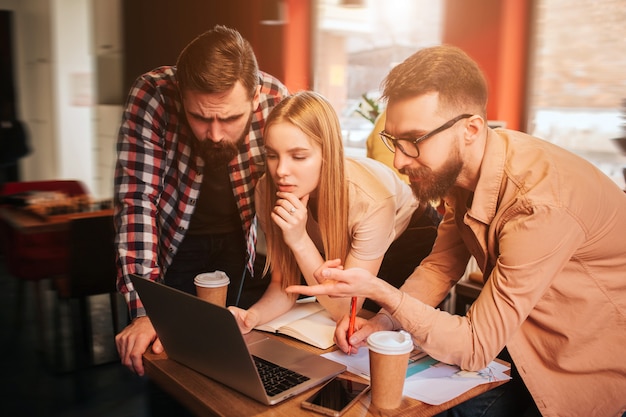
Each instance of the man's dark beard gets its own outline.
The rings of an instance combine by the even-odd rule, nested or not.
[[[239,147],[244,141],[249,132],[252,120],[253,113],[251,112],[245,127],[241,135],[236,142],[229,142],[223,141],[216,143],[209,139],[206,139],[202,141],[194,140],[194,146],[195,150],[200,157],[211,167],[217,167],[227,165],[239,152]]]
[[[414,194],[419,201],[438,201],[446,196],[455,183],[462,168],[462,164],[459,151],[457,147],[450,158],[445,163],[441,169],[436,172],[427,167],[421,167],[415,170],[407,168],[400,170],[401,173],[409,176],[409,178],[418,178],[419,182],[409,184]]]
[[[214,167],[226,165],[230,161],[237,155],[239,146],[246,136],[244,134],[236,143],[226,142],[224,141],[217,143],[207,139],[201,142],[196,142],[196,149],[200,157],[204,160],[207,165]]]

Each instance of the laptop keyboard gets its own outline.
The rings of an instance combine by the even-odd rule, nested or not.
[[[308,380],[310,378],[303,375],[253,355],[253,357],[266,392],[269,396],[273,396],[285,391],[288,389]]]

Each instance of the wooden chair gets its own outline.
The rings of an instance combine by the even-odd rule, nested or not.
[[[73,347],[75,362],[75,366],[79,368],[95,364],[90,298],[95,295],[108,294],[111,315],[112,333],[114,337],[119,327],[118,302],[118,296],[116,288],[116,273],[114,239],[114,227],[112,215],[77,218],[70,220],[69,243],[69,255],[66,275],[55,278],[54,285],[59,300],[69,308],[73,340]],[[114,343],[113,338],[109,342]]]
[[[45,330],[41,282],[67,273],[68,253],[68,247],[67,232],[49,232],[25,234],[18,233],[9,225],[0,221],[0,234],[2,238],[2,250],[8,272],[18,280],[17,319],[16,323],[19,330],[23,322],[25,293],[25,284],[29,282],[34,284],[34,295],[40,348],[45,351]],[[88,194],[87,189],[82,182],[74,180],[50,180],[48,181],[11,182],[4,184],[0,192],[0,196],[6,196],[31,191],[61,191],[71,197]]]

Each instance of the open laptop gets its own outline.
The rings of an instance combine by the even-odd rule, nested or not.
[[[261,333],[255,332],[243,336],[233,315],[228,309],[206,302],[197,297],[159,283],[136,276],[131,276],[131,280],[164,347],[168,357],[244,394],[270,406],[322,383],[345,370],[345,366],[315,354],[286,344]],[[262,377],[270,363],[289,370],[280,384],[263,385]]]

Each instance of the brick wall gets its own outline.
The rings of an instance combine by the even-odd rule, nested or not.
[[[531,51],[528,111],[528,132],[572,151],[588,159],[621,186],[626,186],[621,167],[626,167],[626,154],[621,153],[611,139],[626,135],[622,127],[622,102],[626,97],[626,0],[536,0],[537,6],[534,18],[534,39]]]
[[[533,87],[531,101],[537,107],[585,108],[619,108],[622,99],[626,98],[626,0],[537,0],[535,45],[532,54],[534,62]]]

